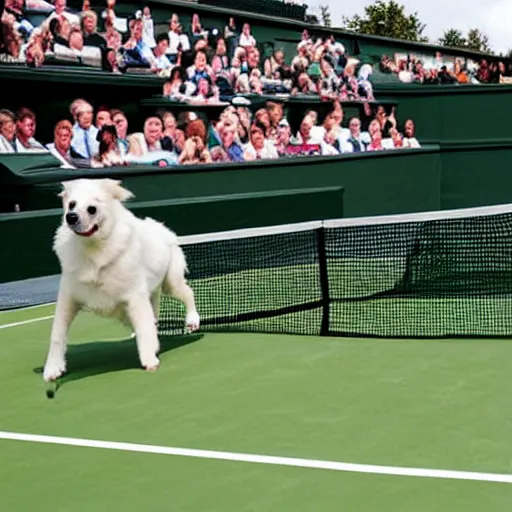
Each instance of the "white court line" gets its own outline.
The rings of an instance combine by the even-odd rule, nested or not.
[[[17,308],[8,309],[0,311],[0,316],[5,314],[35,309],[41,308],[47,306],[54,305],[57,303],[55,302],[46,302],[48,303],[43,303],[34,305],[21,307]]]
[[[3,329],[20,326],[23,325],[37,322],[47,320],[54,318],[54,315],[49,315],[51,316],[40,317],[12,323],[8,324],[0,325],[0,330]]]
[[[512,474],[502,474],[460,471],[384,466],[295,458],[226,452],[170,447],[128,443],[103,441],[51,436],[26,434],[0,431],[0,439],[62,445],[105,449],[199,458],[265,464],[337,471],[415,477],[480,481],[512,484]]]

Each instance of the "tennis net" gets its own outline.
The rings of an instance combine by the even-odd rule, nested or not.
[[[181,238],[190,270],[189,281],[195,293],[204,331],[235,331],[371,337],[506,337],[512,334],[512,205],[497,206],[413,214],[332,220],[191,236]],[[162,297],[159,331],[163,334],[183,333],[183,306],[170,297]]]

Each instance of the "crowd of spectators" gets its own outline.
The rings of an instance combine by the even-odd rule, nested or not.
[[[372,66],[348,54],[343,46],[332,37],[312,39],[305,29],[295,55],[285,55],[281,49],[262,59],[261,44],[255,38],[248,23],[239,26],[234,18],[230,18],[222,31],[204,27],[198,14],[194,14],[188,27],[183,26],[178,14],[172,14],[167,29],[157,34],[150,10],[147,6],[127,18],[116,17],[116,0],[107,0],[106,9],[99,14],[89,8],[88,0],[84,2],[83,11],[76,13],[67,10],[66,0],[54,0],[54,4],[41,0],[5,0],[6,4],[2,19],[3,40],[0,47],[5,59],[37,67],[56,62],[76,62],[115,73],[131,71],[150,73],[165,77],[172,77],[174,86],[170,91],[172,97],[197,101],[216,101],[219,97],[237,94],[317,94],[326,99],[373,100]],[[40,10],[48,10],[48,17],[35,28],[24,14],[26,2],[37,3]]]
[[[64,118],[55,124],[53,141],[46,143],[39,141],[36,134],[37,122],[35,114],[26,107],[15,113],[5,109],[0,110],[0,152],[51,152],[65,168],[90,168],[140,164],[167,166],[219,162],[241,162],[262,159],[270,160],[300,156],[332,156],[347,153],[355,153],[418,147],[413,120],[408,120],[400,127],[392,110],[388,115],[384,107],[379,106],[367,129],[363,132],[361,120],[357,117],[351,117],[343,128],[344,114],[342,103],[334,100],[332,108],[319,123],[318,112],[311,110],[306,112],[297,131],[293,134],[281,103],[270,102],[253,113],[246,105],[229,104],[215,121],[206,121],[193,110],[184,111],[177,118],[171,111],[161,111],[146,118],[141,131],[131,131],[126,114],[120,110],[101,107],[96,109],[84,99],[77,99],[70,106],[70,120]]]
[[[138,72],[152,73],[164,78],[162,96],[174,102],[185,102],[191,106],[177,116],[169,109],[148,117],[138,131],[129,131],[127,117],[122,111],[105,106],[94,106],[84,99],[77,99],[69,107],[69,117],[55,124],[53,141],[37,141],[35,113],[27,107],[15,112],[0,109],[0,152],[50,151],[66,167],[96,167],[139,164],[171,165],[273,159],[304,155],[325,155],[418,147],[413,120],[407,120],[402,126],[398,124],[394,108],[390,113],[374,99],[372,83],[372,65],[348,54],[344,46],[333,37],[313,39],[305,29],[296,47],[296,55],[288,55],[278,49],[262,59],[260,48],[247,22],[239,28],[234,18],[230,18],[223,31],[211,30],[202,25],[199,15],[192,15],[190,27],[184,28],[177,14],[172,14],[167,31],[156,34],[150,10],[147,6],[125,19],[117,18],[115,0],[107,0],[106,8],[98,16],[86,0],[80,13],[68,11],[66,0],[5,0],[0,50],[11,59],[35,67],[43,66],[55,59],[76,60],[85,65],[98,65],[106,71],[121,74],[134,69]],[[280,99],[294,95],[316,96],[332,105],[332,110],[320,119],[317,111],[306,112],[294,134]],[[355,117],[345,120],[343,105],[347,100],[364,104],[365,120]],[[30,1],[30,8],[47,9],[49,15],[35,28],[23,14]],[[222,111],[216,120],[204,119],[193,105],[221,105]],[[250,109],[250,95],[263,95],[275,98],[254,111]]]
[[[501,61],[490,62],[486,59],[475,60],[467,58],[442,56],[441,52],[436,52],[435,56],[431,58],[425,55],[406,55],[396,54],[393,59],[387,55],[383,55],[380,62],[380,71],[396,75],[401,83],[416,83],[429,85],[458,84],[471,84],[512,83],[512,65]]]

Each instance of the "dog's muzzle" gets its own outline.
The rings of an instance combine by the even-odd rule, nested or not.
[[[68,225],[74,232],[76,234],[80,236],[87,237],[92,236],[99,228],[98,224],[93,225],[92,228],[86,231],[81,231],[80,229],[81,225],[80,220],[78,214],[72,212],[68,212],[65,217],[66,221]]]

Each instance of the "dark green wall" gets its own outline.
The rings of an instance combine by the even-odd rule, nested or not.
[[[376,95],[379,99],[390,100],[398,104],[398,119],[402,122],[411,117],[416,122],[418,138],[424,143],[440,144],[465,143],[469,149],[482,143],[512,141],[512,126],[506,113],[512,108],[512,85],[492,84],[482,85],[460,85],[456,86],[444,85],[433,86],[427,85],[417,85],[377,86]]]
[[[374,215],[438,209],[440,202],[438,187],[439,179],[439,158],[438,147],[434,146],[417,150],[407,150],[332,157],[301,157],[275,161],[257,161],[243,164],[183,166],[173,168],[141,167],[116,168],[96,170],[66,170],[17,172],[23,181],[16,189],[17,198],[22,210],[59,207],[59,201],[56,195],[60,189],[60,181],[77,177],[119,177],[136,195],[138,201],[148,201],[260,192],[270,192],[276,190],[324,187],[343,187],[345,191],[344,198],[344,216]],[[27,161],[27,155],[10,155],[9,160],[10,169],[16,169],[16,165]],[[12,211],[12,207],[3,210]]]

